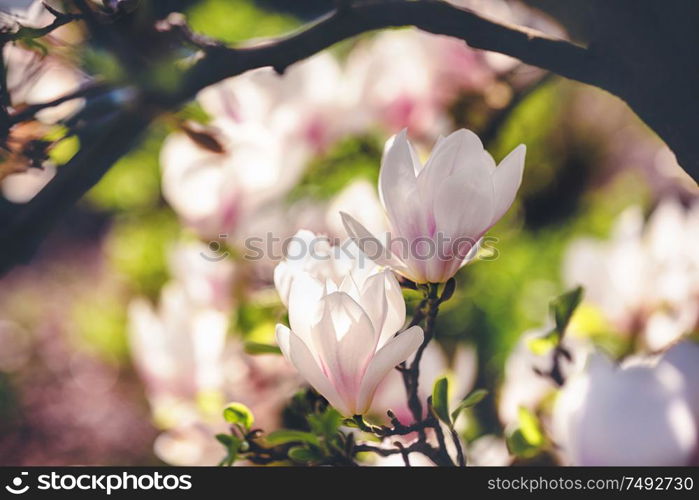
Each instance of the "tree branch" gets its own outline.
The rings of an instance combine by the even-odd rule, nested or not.
[[[448,35],[463,39],[472,47],[503,53],[517,58],[526,63],[555,72],[562,76],[593,84],[598,84],[590,51],[567,41],[551,37],[537,31],[487,19],[471,11],[458,8],[439,0],[387,0],[376,3],[347,5],[341,10],[328,14],[315,23],[287,36],[250,48],[215,48],[190,71],[179,99],[193,97],[201,88],[252,69],[271,66],[281,73],[290,65],[346,39],[368,31],[391,27],[414,26],[431,33]]]
[[[49,34],[55,30],[73,21],[79,20],[83,17],[78,14],[63,13],[51,7],[50,5],[44,4],[44,6],[54,17],[53,21],[48,25],[38,28],[34,28],[20,25],[19,29],[15,31],[9,31],[4,33],[0,33],[0,44],[23,39],[35,39],[43,37]]]

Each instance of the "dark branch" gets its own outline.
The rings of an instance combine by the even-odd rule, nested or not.
[[[73,21],[79,20],[83,17],[78,14],[63,13],[44,3],[45,8],[54,16],[53,22],[43,27],[36,28],[21,26],[15,31],[0,33],[0,44],[23,39],[35,39],[43,37],[49,34],[55,30]]]
[[[588,50],[564,40],[553,38],[534,30],[496,22],[482,17],[471,11],[457,8],[445,2],[436,0],[388,0],[378,3],[353,5],[327,15],[314,24],[290,35],[250,48],[223,48],[212,51],[192,69],[185,84],[182,98],[190,98],[201,88],[252,69],[271,66],[280,72],[292,64],[308,57],[341,41],[365,32],[390,27],[414,26],[432,33],[448,35],[463,39],[472,47],[503,53],[517,58],[526,63],[555,72],[565,77],[597,85],[592,56]]]

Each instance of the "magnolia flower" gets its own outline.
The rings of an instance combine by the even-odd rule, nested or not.
[[[418,283],[444,282],[454,275],[460,267],[474,256],[478,241],[508,210],[521,183],[524,165],[525,145],[518,146],[496,167],[495,161],[484,149],[480,140],[473,132],[461,129],[444,138],[440,138],[426,164],[422,165],[406,136],[405,130],[387,142],[382,162],[379,183],[381,200],[390,222],[391,239],[386,247],[352,216],[343,213],[343,221],[349,234],[361,249],[378,263],[392,268],[404,276]]]
[[[325,148],[348,128],[347,113],[343,112],[338,64],[331,55],[324,54],[295,65],[281,77],[269,68],[253,71],[206,88],[198,94],[197,100],[212,119],[209,127],[221,148],[208,149],[184,133],[174,133],[165,140],[160,158],[163,180],[163,193],[166,200],[183,220],[203,237],[216,237],[221,234],[243,233],[243,227],[268,204],[281,198],[294,186],[309,158],[316,152]]]
[[[515,425],[518,421],[519,408],[523,407],[532,411],[536,411],[544,400],[558,388],[553,380],[545,375],[552,369],[552,361],[550,352],[538,354],[533,351],[531,346],[534,341],[541,338],[547,333],[551,331],[552,325],[523,333],[520,339],[508,357],[504,369],[504,379],[498,395],[498,414],[501,421],[506,425]],[[590,349],[589,343],[575,336],[575,331],[568,331],[563,345],[570,355],[570,359],[564,358],[560,359],[560,368],[564,377],[582,370]]]
[[[0,25],[4,22],[8,24],[14,22],[27,27],[38,28],[49,23],[51,19],[42,1],[40,0],[4,0],[0,7]]]
[[[321,53],[293,65],[281,76],[271,68],[261,68],[227,80],[205,89],[197,97],[205,111],[215,118],[239,125],[254,123],[262,124],[267,129],[283,132],[291,143],[306,150],[308,154],[324,151],[330,144],[347,133],[357,132],[367,123],[358,107],[360,103],[358,92],[348,87],[354,83],[345,76],[336,59],[328,53]]]
[[[685,381],[686,398],[694,415],[697,424],[699,427],[699,392],[696,385],[699,381],[699,344],[686,340],[675,345],[666,351],[662,357],[661,362],[671,365],[681,373]]]
[[[377,386],[392,369],[415,352],[424,339],[422,329],[416,326],[395,335],[405,322],[405,304],[400,287],[395,277],[389,270],[363,269],[358,258],[352,269],[342,276],[333,276],[324,268],[305,266],[293,269],[286,263],[275,277],[281,297],[288,303],[290,328],[280,324],[276,328],[277,341],[284,355],[310,384],[344,415],[364,414],[369,410]]]
[[[574,465],[593,466],[625,465],[666,466],[688,465],[697,447],[697,432],[692,414],[685,396],[685,382],[679,371],[669,364],[650,360],[634,360],[619,367],[603,356],[598,354],[592,356],[585,371],[569,379],[557,400],[553,414],[553,430],[555,438],[568,462]]]
[[[173,279],[180,284],[187,297],[188,303],[205,308],[211,308],[222,311],[228,310],[231,305],[231,298],[235,268],[232,259],[222,258],[212,258],[212,253],[209,247],[199,242],[189,242],[176,244],[170,253],[169,266]]]
[[[586,301],[598,307],[621,333],[628,335],[641,332],[640,337],[651,350],[663,349],[694,328],[699,318],[699,214],[699,202],[687,211],[674,200],[664,200],[645,223],[639,208],[632,207],[623,212],[615,224],[609,242],[583,238],[571,243],[564,261],[564,275],[569,286],[582,284],[586,291]]]
[[[174,281],[163,289],[159,309],[155,310],[143,299],[134,300],[129,308],[131,352],[136,365],[146,384],[151,401],[156,411],[173,401],[195,397],[200,391],[217,391],[221,389],[223,380],[222,359],[228,322],[227,314],[210,308],[195,307],[189,300],[184,288]]]
[[[385,213],[373,185],[368,181],[364,179],[354,181],[349,184],[330,201],[325,216],[325,223],[329,234],[344,238],[346,234],[340,213],[350,213],[366,228],[374,235],[384,235],[389,231]]]
[[[434,137],[449,126],[448,107],[462,90],[482,89],[494,81],[494,73],[485,62],[483,54],[470,48],[462,42],[449,37],[430,34],[414,29],[383,31],[372,38],[359,42],[349,55],[346,70],[348,80],[355,83],[349,89],[360,93],[361,110],[370,118],[372,123],[381,123],[393,133],[407,127],[419,137]]]

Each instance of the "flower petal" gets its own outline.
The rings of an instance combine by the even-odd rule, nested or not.
[[[397,333],[404,323],[406,314],[405,303],[400,286],[393,272],[387,269],[368,278],[363,287],[361,293],[360,304],[371,320],[377,333],[376,344],[378,349]]]
[[[291,329],[305,341],[310,344],[311,331],[314,324],[318,322],[322,311],[320,300],[324,294],[324,284],[306,273],[299,273],[294,277],[289,296],[288,313]]]
[[[351,415],[349,410],[330,381],[322,372],[308,346],[292,331],[282,325],[278,325],[276,333],[278,343],[283,352],[288,351],[287,358],[311,386],[330,402],[329,403],[344,415]]]
[[[347,213],[340,212],[344,226],[349,236],[364,254],[367,258],[380,265],[391,267],[397,270],[405,268],[404,264],[388,251],[377,237],[372,234],[359,222]]]
[[[507,211],[510,207],[522,182],[526,150],[526,146],[522,144],[518,146],[503,159],[493,173],[493,182],[495,194],[495,206],[492,223],[495,224]]]
[[[350,410],[354,409],[362,378],[369,360],[374,353],[375,341],[374,328],[370,320],[359,304],[347,294],[342,292],[335,292],[323,298],[323,316],[312,332],[313,345],[317,352],[322,371],[327,375]]]
[[[471,175],[478,176],[482,175],[486,172],[487,162],[484,162],[485,154],[483,144],[477,135],[469,130],[461,129],[454,132],[444,139],[437,142],[429,159],[417,179],[418,188],[424,200],[436,200],[437,189],[443,179],[450,176],[458,170],[467,170]]]
[[[494,205],[494,189],[491,176],[486,173],[475,174],[465,169],[458,169],[452,176],[442,179],[436,191],[434,210],[437,231],[441,233],[444,238],[449,238],[452,244],[456,238],[470,238],[473,245],[492,224]]]
[[[416,154],[407,139],[407,133],[405,129],[388,141],[383,155],[379,179],[380,199],[388,215],[392,228],[403,236],[409,236],[415,229],[422,225],[421,220],[426,219],[421,203],[417,187],[416,172],[420,169]]]
[[[365,413],[369,408],[377,387],[390,370],[413,354],[423,342],[424,336],[422,328],[418,326],[414,326],[403,332],[391,340],[378,351],[372,359],[368,366],[362,382],[357,403],[357,409],[358,413]]]

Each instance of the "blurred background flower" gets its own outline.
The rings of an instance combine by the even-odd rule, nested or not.
[[[671,152],[621,103],[602,91],[554,77],[506,57],[474,50],[459,41],[406,28],[359,36],[278,73],[270,68],[256,70],[205,89],[185,108],[154,123],[143,142],[118,162],[53,231],[30,266],[15,269],[0,281],[0,460],[3,465],[94,464],[216,464],[225,452],[213,436],[227,428],[220,409],[232,399],[247,404],[264,430],[294,426],[294,395],[305,383],[273,348],[275,324],[286,323],[284,300],[276,294],[274,270],[297,231],[304,228],[342,243],[347,237],[338,212],[350,213],[373,234],[384,234],[389,228],[376,191],[384,141],[404,127],[423,162],[439,136],[463,127],[474,131],[498,163],[521,142],[527,145],[526,168],[517,200],[488,234],[498,239],[456,274],[457,290],[441,308],[434,343],[426,350],[420,387],[427,396],[435,379],[447,372],[455,402],[480,387],[490,394],[461,417],[457,426],[471,464],[490,465],[517,463],[603,463],[628,461],[614,451],[591,457],[582,439],[591,427],[618,436],[617,451],[631,438],[635,455],[657,464],[697,461],[696,340],[699,318],[699,203],[695,185],[678,166]],[[18,108],[67,93],[88,81],[94,70],[119,72],[107,53],[80,44],[83,34],[71,24],[40,40],[51,49],[17,43],[5,45],[12,106]],[[10,128],[12,151],[2,151],[0,208],[29,201],[77,148],[59,137],[75,111],[100,104],[90,99],[55,108],[30,125]],[[187,0],[162,10],[181,9],[193,30],[231,43],[286,33],[325,9],[325,2]],[[553,359],[547,310],[551,298],[577,284],[586,290],[563,341],[560,377],[551,377]],[[565,32],[542,13],[517,1],[453,1],[481,12],[558,35]],[[381,422],[388,407],[409,421],[399,373],[393,372],[377,391],[375,420]],[[51,146],[43,170],[25,160],[38,140]],[[11,2],[10,21],[35,19],[28,2]],[[618,433],[618,421],[605,415],[637,421],[633,434]],[[643,439],[652,428],[673,437],[658,445]],[[419,303],[418,293],[404,291],[409,315]],[[652,402],[657,411],[636,416]],[[102,99],[128,99],[128,95],[108,95]]]

